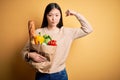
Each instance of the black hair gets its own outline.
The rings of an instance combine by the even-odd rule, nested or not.
[[[54,8],[58,9],[60,11],[61,17],[59,23],[57,25],[58,28],[61,28],[63,26],[62,13],[60,6],[56,3],[49,3],[46,7],[44,14],[43,22],[42,23],[41,28],[47,27],[48,26],[47,15],[50,11]]]

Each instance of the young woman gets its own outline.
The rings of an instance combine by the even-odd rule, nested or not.
[[[53,39],[57,41],[57,47],[53,61],[51,66],[49,70],[47,71],[42,71],[42,72],[38,69],[37,68],[36,76],[35,80],[68,80],[68,78],[65,67],[65,62],[68,55],[71,44],[75,39],[80,38],[87,35],[92,32],[92,28],[86,19],[80,14],[79,13],[72,10],[67,10],[66,12],[66,16],[75,16],[80,23],[81,25],[81,27],[77,28],[67,28],[63,26],[62,16],[62,12],[60,6],[56,3],[52,3],[48,4],[45,10],[43,21],[41,26],[42,27],[36,30],[36,34],[39,34],[40,31],[43,34],[49,34],[52,38]],[[44,58],[36,52],[30,52],[29,49],[30,46],[28,42],[23,50],[22,55],[23,53],[24,58],[28,60],[26,61],[29,61],[29,59],[38,63],[45,61],[45,58]],[[34,22],[32,20],[29,24],[34,26]]]

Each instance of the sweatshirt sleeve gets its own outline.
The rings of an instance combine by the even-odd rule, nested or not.
[[[87,20],[86,21],[85,17],[80,14],[76,13],[78,14],[75,15],[79,22],[80,22],[81,26],[82,27],[73,29],[73,33],[72,31],[73,35],[73,39],[79,38],[87,35],[93,31],[92,27],[91,26]]]

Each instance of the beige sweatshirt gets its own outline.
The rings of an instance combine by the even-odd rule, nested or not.
[[[87,35],[88,34],[92,32],[92,28],[90,24],[88,22],[82,15],[78,14],[75,15],[76,17],[79,21],[81,25],[81,27],[79,28],[67,28],[63,26],[62,28],[54,30],[51,31],[46,28],[40,28],[36,30],[36,34],[38,34],[40,32],[43,34],[49,34],[52,38],[53,39],[57,41],[57,48],[54,58],[52,65],[49,71],[50,72],[42,72],[45,73],[53,73],[58,72],[64,69],[65,67],[65,62],[68,55],[71,44],[73,41],[74,40],[78,38],[80,38]],[[30,46],[29,43],[29,41],[25,46],[22,52],[22,53],[25,59],[25,55],[30,52],[28,51]]]

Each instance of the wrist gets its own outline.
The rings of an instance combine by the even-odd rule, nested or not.
[[[79,21],[80,19],[80,21],[84,19],[84,16],[77,12],[76,12],[75,16]]]
[[[77,17],[79,17],[80,14],[77,12],[76,11],[74,15]]]

